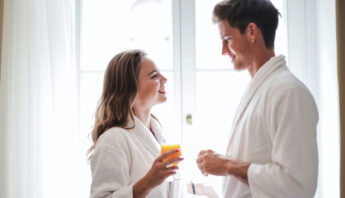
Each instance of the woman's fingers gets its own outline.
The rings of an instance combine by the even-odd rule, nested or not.
[[[178,153],[180,151],[178,149],[174,149],[174,150],[169,151],[165,153],[164,153],[157,158],[156,161],[162,162],[164,159],[171,155]]]
[[[179,168],[176,166],[171,166],[169,167],[164,166],[160,167],[163,168],[157,172],[157,176],[164,180],[168,177],[172,175],[176,174],[176,172]]]
[[[180,157],[175,157],[177,158],[172,158],[167,160],[162,163],[162,166],[168,166],[168,165],[182,161],[184,158]]]
[[[171,171],[167,172],[164,176],[164,180],[165,179],[172,175],[176,174],[176,171]]]
[[[168,166],[170,167],[165,167],[165,171],[175,171],[180,168],[177,166]]]

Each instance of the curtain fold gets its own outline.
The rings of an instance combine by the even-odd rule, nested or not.
[[[3,138],[5,155],[1,161],[6,171],[5,177],[0,178],[0,184],[6,184],[6,193],[3,197],[13,198],[70,197],[79,197],[73,188],[78,182],[78,163],[81,155],[78,149],[79,124],[78,111],[78,85],[77,70],[74,57],[75,52],[74,43],[74,0],[49,1],[43,0],[4,0],[4,5],[2,59],[0,93],[0,131]]]
[[[345,198],[345,102],[344,104],[345,98],[345,42],[345,37],[344,39],[345,31],[345,0],[336,0],[336,12],[337,46],[337,51],[338,71],[339,91],[340,123],[340,150],[341,148],[340,155],[340,187],[341,191],[340,194],[341,198]]]
[[[5,138],[6,140],[5,134],[1,131],[0,130],[0,134],[2,138],[0,140],[0,161],[3,163],[0,163],[0,178],[4,178],[2,179],[0,179],[0,197],[6,197],[7,192],[6,181],[6,166],[4,162],[5,162],[6,157],[6,145]],[[1,61],[2,53],[2,42],[3,22],[3,13],[4,1],[2,0],[0,0],[0,86],[1,84],[1,71],[2,65]],[[1,97],[0,99],[1,101]]]
[[[1,81],[1,60],[2,44],[2,37],[3,21],[3,13],[4,1],[2,0],[0,0],[0,83]]]

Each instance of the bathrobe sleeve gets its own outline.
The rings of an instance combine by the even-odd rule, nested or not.
[[[134,185],[129,185],[129,150],[125,138],[120,135],[120,133],[113,137],[104,137],[99,143],[96,147],[91,163],[92,176],[91,193],[91,198],[132,198],[133,194],[132,190]]]
[[[316,128],[318,120],[318,114],[316,106],[312,96],[307,90],[302,87],[292,87],[280,90],[274,94],[266,105],[266,113],[265,118],[267,123],[269,136],[272,142],[272,159],[271,163],[263,164],[251,164],[248,171],[248,180],[253,198],[273,197],[278,198],[284,197],[285,198],[301,198],[299,197],[308,198],[314,196],[317,184],[318,162],[316,132]]]

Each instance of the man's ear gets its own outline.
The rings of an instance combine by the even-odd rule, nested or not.
[[[246,32],[248,38],[251,43],[255,43],[255,42],[257,38],[259,29],[258,28],[256,24],[252,22],[250,22],[247,27]]]

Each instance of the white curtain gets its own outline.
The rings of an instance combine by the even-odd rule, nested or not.
[[[335,0],[286,0],[288,33],[289,37],[288,64],[292,72],[294,73],[306,84],[313,94],[317,104],[319,112],[318,135],[319,161],[319,171],[318,186],[315,198],[334,197],[340,197],[339,183],[340,165],[340,144],[339,136],[340,132],[339,125],[339,110],[337,72],[337,63],[335,13]]]
[[[4,0],[4,12],[1,80],[0,85],[0,112],[1,150],[2,176],[0,180],[0,190],[6,198],[38,198],[45,197],[49,198],[62,197],[86,197],[89,193],[82,191],[79,185],[84,173],[79,169],[82,163],[86,164],[85,150],[80,149],[79,139],[78,96],[78,69],[75,63],[74,7],[74,0]]]

